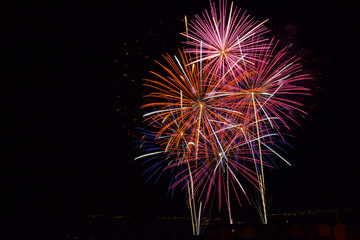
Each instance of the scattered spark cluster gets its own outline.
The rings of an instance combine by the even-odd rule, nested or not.
[[[152,90],[145,96],[147,103],[141,107],[146,112],[143,116],[148,126],[144,133],[139,145],[141,153],[135,160],[142,159],[150,175],[159,177],[163,171],[169,171],[172,177],[169,187],[172,190],[177,188],[185,191],[193,222],[193,233],[199,235],[201,214],[216,195],[219,207],[225,203],[231,223],[231,196],[235,196],[239,204],[241,191],[250,202],[243,182],[249,182],[259,193],[258,206],[261,219],[263,223],[267,222],[264,168],[276,168],[275,160],[280,160],[290,165],[279,152],[281,145],[286,143],[284,136],[293,124],[298,125],[297,116],[306,114],[302,109],[302,104],[297,100],[299,96],[309,94],[309,89],[302,86],[303,82],[312,79],[309,75],[303,73],[299,58],[290,55],[286,48],[279,49],[277,40],[267,37],[269,31],[265,25],[266,21],[256,21],[248,14],[223,1],[217,6],[211,3],[210,10],[198,15],[189,24],[185,16],[184,48],[179,50],[177,56],[164,55],[164,62],[157,62],[163,72],[151,72],[152,77],[145,80],[144,86]]]

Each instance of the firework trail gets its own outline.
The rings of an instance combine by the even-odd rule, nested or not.
[[[157,172],[160,176],[163,171],[170,171],[172,176],[169,189],[173,190],[177,188],[185,191],[192,218],[193,233],[199,236],[201,214],[208,204],[211,196],[217,195],[219,207],[225,203],[232,224],[230,192],[234,193],[240,205],[239,190],[248,199],[243,182],[250,182],[260,193],[262,206],[261,217],[263,222],[267,223],[264,168],[275,168],[272,158],[279,158],[290,165],[277,151],[279,145],[285,141],[282,132],[290,129],[291,124],[299,124],[293,115],[294,111],[304,114],[301,103],[293,96],[307,95],[309,90],[300,84],[311,78],[302,72],[299,59],[287,53],[287,48],[279,49],[274,39],[264,38],[268,31],[263,22],[254,21],[246,12],[242,13],[231,3],[229,11],[226,1],[221,1],[217,10],[215,4],[211,4],[210,13],[206,11],[201,15],[196,15],[194,20],[186,24],[186,32],[181,34],[188,38],[185,43],[188,47],[179,51],[177,56],[164,55],[164,63],[156,62],[162,69],[161,73],[151,72],[153,77],[145,80],[144,85],[152,91],[144,97],[149,101],[142,107],[145,111],[144,118],[149,127],[140,143],[141,154],[134,160],[145,159],[144,163],[151,166],[145,171],[152,172],[151,177]]]

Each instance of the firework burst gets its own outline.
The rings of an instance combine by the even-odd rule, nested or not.
[[[272,168],[276,166],[272,158],[279,158],[290,165],[277,151],[279,145],[285,141],[282,132],[290,129],[290,123],[298,124],[294,116],[295,111],[303,114],[302,105],[294,96],[307,95],[309,90],[300,84],[311,77],[302,73],[300,60],[293,56],[288,56],[287,48],[278,50],[276,41],[263,37],[268,31],[263,22],[254,21],[245,11],[242,15],[232,3],[228,12],[226,2],[220,2],[220,11],[211,3],[210,14],[206,11],[202,16],[196,15],[183,35],[187,37],[188,48],[179,51],[178,56],[164,55],[165,63],[156,62],[162,68],[162,73],[152,72],[153,77],[145,80],[144,85],[152,91],[145,96],[149,102],[142,107],[146,111],[144,117],[151,130],[145,130],[140,146],[142,153],[136,159],[147,159],[145,163],[151,165],[146,169],[153,174],[166,170],[171,171],[172,178],[169,186],[171,190],[180,189],[185,191],[192,218],[193,233],[198,235],[200,231],[200,216],[209,202],[210,197],[216,194],[220,207],[224,202],[228,211],[230,222],[232,222],[230,192],[233,192],[240,204],[239,189],[247,198],[244,181],[249,182],[260,192],[262,207],[261,216],[262,222],[267,223],[264,167]]]
[[[245,12],[241,13],[232,3],[228,12],[226,0],[220,3],[219,12],[213,2],[211,5],[210,13],[207,11],[201,15],[196,15],[194,20],[190,22],[186,32],[181,34],[187,38],[186,44],[190,46],[186,51],[190,53],[195,53],[198,57],[192,59],[192,63],[197,62],[209,61],[205,68],[210,68],[210,71],[219,72],[222,74],[240,69],[244,70],[244,66],[247,65],[249,69],[255,62],[259,61],[259,56],[258,52],[271,47],[265,44],[260,45],[260,43],[266,43],[267,39],[262,36],[268,31],[264,24],[267,20],[261,22],[255,21],[250,15]]]

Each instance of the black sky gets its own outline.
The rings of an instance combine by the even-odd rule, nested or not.
[[[1,181],[4,203],[1,207],[2,225],[11,226],[32,221],[31,228],[40,223],[53,227],[77,216],[90,213],[125,214],[134,213],[140,216],[148,216],[184,214],[185,206],[181,193],[172,200],[166,196],[166,177],[156,185],[141,175],[143,169],[131,159],[136,155],[132,136],[139,123],[141,99],[141,82],[156,65],[152,60],[159,60],[164,52],[175,53],[183,38],[177,33],[184,30],[182,19],[185,14],[190,18],[208,8],[208,1],[148,1],[143,0],[127,3],[119,2],[77,5],[69,2],[34,5],[9,6],[4,22],[6,33],[2,38],[5,52],[2,76],[10,80],[9,87],[4,88],[11,98],[5,101],[5,109],[14,114],[17,125],[5,125],[5,132],[12,136],[2,140]],[[314,74],[313,97],[305,100],[309,114],[293,132],[298,139],[289,140],[295,149],[288,148],[287,160],[294,164],[292,168],[280,163],[280,170],[267,174],[274,195],[270,208],[274,211],[288,211],[302,209],[335,208],[357,208],[360,198],[358,191],[360,182],[358,149],[359,143],[358,137],[360,124],[358,87],[359,21],[353,6],[344,2],[336,4],[323,1],[235,1],[235,5],[242,7],[259,20],[269,19],[268,25],[276,37],[294,44],[295,52],[304,56],[305,69]],[[289,30],[289,26],[296,27],[298,33]],[[140,56],[135,50],[140,47]]]

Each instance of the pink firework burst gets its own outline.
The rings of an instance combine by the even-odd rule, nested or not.
[[[202,62],[208,60],[208,67],[213,71],[217,72],[219,71],[223,74],[230,71],[230,72],[238,68],[243,69],[243,65],[249,65],[250,68],[259,58],[258,52],[271,47],[268,45],[261,45],[258,43],[264,43],[268,40],[262,36],[268,31],[264,24],[267,20],[260,22],[254,20],[246,11],[241,14],[239,10],[231,4],[230,9],[228,12],[226,0],[219,3],[220,8],[218,12],[214,3],[211,3],[210,14],[206,9],[202,16],[196,15],[194,20],[188,24],[189,28],[185,33],[181,34],[188,39],[185,43],[189,45],[187,52],[192,53],[196,53],[198,57],[193,59],[191,63],[198,62]]]
[[[294,112],[298,112],[302,114],[307,114],[300,108],[304,105],[293,96],[308,95],[310,89],[302,86],[303,82],[312,78],[309,75],[302,72],[302,66],[299,61],[301,60],[293,56],[288,57],[287,48],[283,48],[276,53],[274,51],[277,45],[277,42],[272,49],[265,49],[258,53],[260,60],[255,62],[250,70],[245,64],[243,69],[238,68],[236,72],[234,71],[235,76],[226,81],[226,85],[224,85],[219,89],[208,94],[213,97],[221,96],[226,105],[237,111],[248,115],[244,118],[252,118],[255,114],[266,120],[265,123],[259,123],[260,125],[269,124],[271,128],[277,129],[279,136],[281,130],[278,123],[279,122],[289,130],[291,130],[287,123],[290,120],[298,124],[294,117]],[[269,42],[272,44],[273,40]]]

